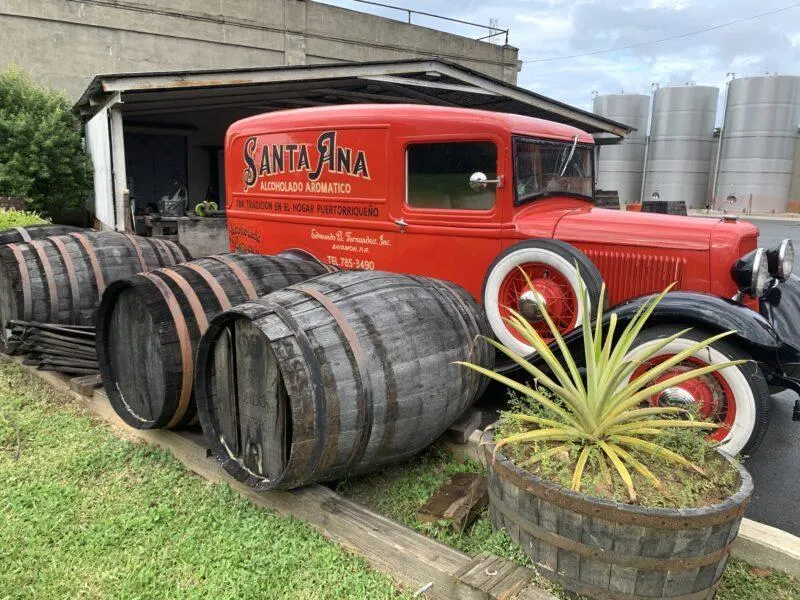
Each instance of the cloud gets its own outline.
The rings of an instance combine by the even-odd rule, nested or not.
[[[591,109],[591,93],[649,93],[653,84],[682,85],[688,82],[723,87],[729,72],[734,72],[737,77],[775,72],[782,74],[800,74],[800,7],[693,35],[656,43],[650,42],[728,23],[787,6],[790,0],[765,0],[756,4],[749,0],[563,0],[389,0],[401,6],[470,21],[488,24],[490,19],[497,19],[499,27],[511,29],[510,43],[519,48],[519,58],[526,62],[518,78],[519,85],[582,108]],[[471,37],[479,37],[482,33],[472,28],[414,16],[414,22]],[[329,3],[403,19],[403,14],[346,0],[323,0]],[[614,52],[556,60],[561,57],[627,46],[635,47]]]

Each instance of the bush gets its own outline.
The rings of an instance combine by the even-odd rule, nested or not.
[[[48,221],[44,219],[38,214],[34,212],[28,212],[11,209],[0,209],[0,231],[19,226],[23,226],[47,223]]]
[[[67,98],[62,94],[36,85],[19,69],[13,67],[0,74],[0,195],[27,198],[27,207],[48,217],[66,208],[82,206],[90,190],[91,180],[91,165],[83,149],[79,123],[71,112]]]

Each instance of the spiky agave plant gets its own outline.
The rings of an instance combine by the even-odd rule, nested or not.
[[[554,338],[553,343],[563,356],[563,362],[522,315],[512,309],[507,321],[536,352],[549,369],[547,373],[507,347],[490,338],[483,338],[533,376],[538,386],[533,388],[477,365],[466,362],[457,363],[481,373],[528,397],[548,410],[550,418],[529,414],[510,414],[530,430],[509,435],[495,443],[495,451],[509,444],[531,444],[550,446],[533,455],[520,466],[531,466],[572,446],[580,447],[570,486],[575,492],[580,490],[586,464],[593,449],[598,450],[602,470],[606,470],[604,454],[626,486],[631,502],[637,498],[629,468],[639,473],[659,489],[662,483],[640,459],[644,454],[705,474],[703,470],[684,457],[652,440],[671,430],[691,428],[711,430],[718,424],[696,420],[688,410],[676,407],[641,407],[649,398],[668,388],[700,376],[744,362],[731,361],[694,369],[653,384],[654,379],[707,346],[733,333],[729,331],[711,337],[671,357],[631,380],[633,374],[641,364],[655,356],[669,344],[687,333],[689,328],[661,340],[628,358],[632,345],[655,308],[672,286],[643,303],[621,334],[616,335],[617,315],[612,313],[604,331],[602,310],[605,289],[603,285],[594,328],[588,311],[583,311],[581,323],[585,372],[583,376],[559,331],[543,307],[542,314]],[[588,307],[589,301],[583,281],[579,277],[578,292]],[[538,390],[539,385],[553,393],[554,400]],[[639,459],[630,452],[635,450]]]

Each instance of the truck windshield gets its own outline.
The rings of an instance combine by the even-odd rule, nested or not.
[[[514,174],[516,201],[517,204],[541,197],[560,195],[578,196],[589,200],[593,200],[593,147],[577,143],[577,138],[572,142],[559,142],[521,138],[514,138]]]

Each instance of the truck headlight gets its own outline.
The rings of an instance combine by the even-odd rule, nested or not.
[[[739,259],[734,265],[732,269],[732,275],[740,290],[744,293],[748,294],[754,298],[759,298],[768,290],[771,280],[766,252],[763,248],[757,248]]]
[[[787,281],[793,270],[795,256],[792,241],[785,238],[782,242],[766,250],[766,253],[769,273],[781,281]]]

